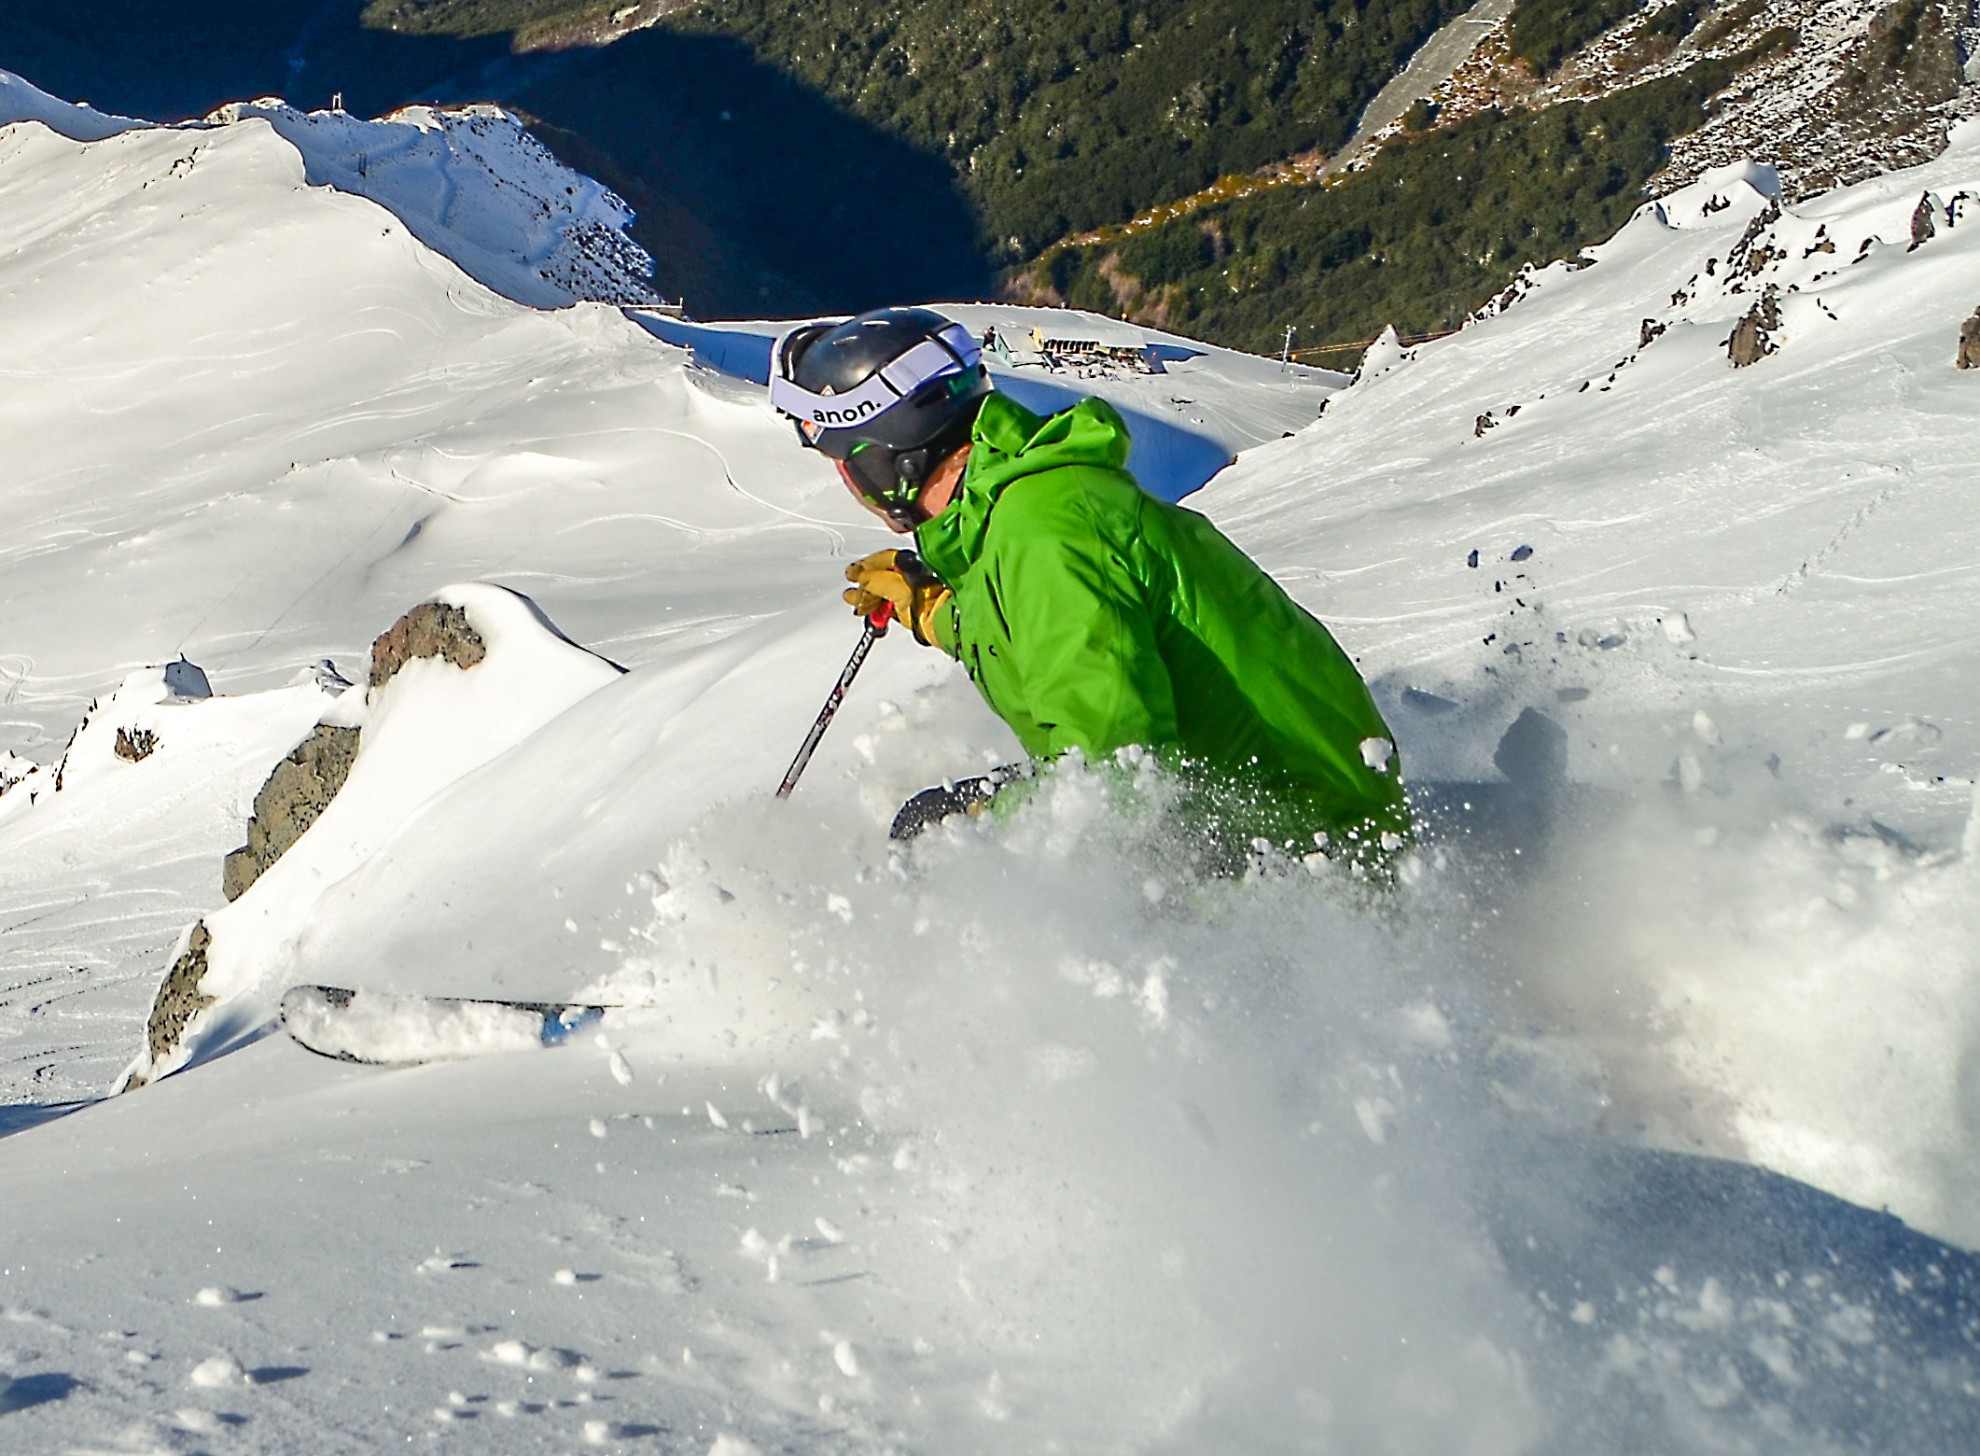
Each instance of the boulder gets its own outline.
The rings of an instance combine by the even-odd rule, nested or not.
[[[1733,368],[1747,367],[1775,351],[1776,346],[1771,335],[1782,326],[1776,289],[1770,285],[1762,296],[1738,323],[1726,342],[1730,362]]]
[[[245,845],[228,854],[224,862],[222,888],[228,902],[239,898],[319,817],[346,780],[358,748],[359,729],[318,724],[308,738],[275,767],[256,796]]]
[[[1974,314],[1964,321],[1961,327],[1956,358],[1956,367],[1963,369],[1980,367],[1980,308],[1976,308]]]
[[[203,921],[196,922],[189,935],[186,950],[176,959],[157,992],[147,1023],[147,1047],[154,1065],[171,1053],[194,1017],[214,1003],[215,998],[202,990],[211,938]]]
[[[385,684],[408,662],[419,657],[439,657],[464,670],[472,668],[486,657],[486,643],[470,624],[465,610],[451,604],[426,602],[412,608],[373,642],[369,685],[374,691]]]

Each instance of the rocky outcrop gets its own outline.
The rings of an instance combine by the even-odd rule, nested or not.
[[[358,747],[359,729],[318,725],[307,739],[276,766],[256,796],[245,845],[228,854],[223,864],[222,891],[228,902],[235,900],[313,824],[345,782]]]
[[[1716,7],[1691,41],[1672,56],[1673,64],[1702,49],[1722,54],[1758,44],[1766,55],[1713,103],[1711,114],[1698,129],[1674,141],[1666,168],[1651,184],[1658,195],[1697,179],[1705,170],[1747,157],[1764,157],[1778,167],[1785,194],[1791,201],[1930,159],[1944,150],[1950,126],[1980,106],[1980,92],[1962,77],[1959,30],[1969,6],[1945,0],[1742,0]]]
[[[1976,308],[1974,314],[1964,321],[1961,327],[1956,358],[1956,367],[1963,369],[1980,367],[1980,308]]]
[[[128,730],[120,726],[116,732],[113,752],[119,759],[134,763],[142,761],[156,751],[159,746],[159,737],[154,731],[145,729]]]
[[[388,683],[407,662],[419,657],[439,657],[464,670],[472,668],[486,657],[486,643],[470,624],[464,609],[449,604],[430,602],[415,606],[375,640],[372,648],[369,686],[374,692]]]
[[[1910,222],[1910,241],[1908,251],[1914,250],[1936,235],[1936,206],[1930,193],[1922,195],[1912,215]]]
[[[318,724],[304,741],[275,767],[256,796],[246,844],[226,856],[221,887],[229,903],[239,898],[318,820],[348,779],[360,746],[359,728]],[[465,671],[485,660],[488,646],[459,606],[429,601],[414,607],[376,639],[372,647],[369,684],[374,695],[415,658],[438,657]],[[119,1086],[122,1091],[144,1086],[155,1069],[179,1049],[188,1028],[216,999],[202,988],[215,938],[202,919],[190,932],[185,950],[173,963],[158,991],[146,1025],[146,1052]],[[157,746],[120,733],[118,752],[124,756],[124,739],[138,757]]]
[[[1764,294],[1738,323],[1726,342],[1731,365],[1735,368],[1747,367],[1774,352],[1776,347],[1772,335],[1782,327],[1776,287],[1769,285]]]
[[[359,747],[359,729],[319,724],[302,744],[275,767],[255,798],[246,844],[225,857],[221,887],[228,902],[239,898],[322,814],[347,778]],[[385,686],[409,661],[423,657],[438,657],[466,671],[486,658],[487,646],[459,606],[429,601],[414,607],[373,641],[368,684],[374,692]]]
[[[203,920],[196,923],[189,936],[187,947],[174,963],[160,987],[147,1021],[147,1048],[154,1064],[176,1049],[185,1030],[195,1016],[214,1003],[215,998],[203,991],[202,984],[207,968],[211,938]],[[129,1085],[142,1085],[142,1078],[134,1078]]]

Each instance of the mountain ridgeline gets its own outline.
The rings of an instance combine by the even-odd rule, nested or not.
[[[604,180],[637,209],[634,235],[656,258],[656,285],[705,318],[845,312],[903,299],[986,297],[1076,304],[1255,350],[1276,350],[1290,325],[1303,345],[1350,345],[1392,322],[1410,333],[1453,327],[1525,266],[1573,256],[1620,225],[1683,137],[1699,132],[1734,81],[1805,41],[1762,0],[1516,0],[1504,26],[1479,45],[1473,95],[1461,105],[1416,104],[1373,158],[1319,178],[1322,161],[1339,161],[1372,99],[1438,29],[1468,9],[1451,0],[707,0],[102,0],[119,25],[99,25],[49,0],[24,0],[0,13],[0,63],[67,94],[163,116],[277,89],[310,106],[340,91],[355,110],[414,100],[496,100],[517,110],[567,163]],[[1942,0],[1895,0],[1875,21],[1857,69],[1916,80],[1917,110],[1960,85]],[[1855,107],[1874,131],[1894,103],[1868,80]]]

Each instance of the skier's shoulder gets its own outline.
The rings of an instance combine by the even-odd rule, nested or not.
[[[1109,465],[1078,462],[1053,464],[1015,477],[1006,486],[998,502],[997,511],[1014,515],[1053,515],[1137,514],[1145,501],[1151,500],[1128,470]]]
[[[1125,473],[1093,466],[1067,465],[1021,477],[1011,482],[998,500],[986,538],[986,553],[994,558],[1034,557],[1037,553],[1115,563],[1131,559],[1145,534],[1140,515],[1142,505],[1149,500]]]

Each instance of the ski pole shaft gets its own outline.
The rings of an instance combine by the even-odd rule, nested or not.
[[[893,613],[892,603],[884,603],[868,618],[861,638],[791,764],[775,796],[781,799],[789,797],[875,641],[885,633]]]

